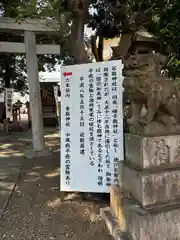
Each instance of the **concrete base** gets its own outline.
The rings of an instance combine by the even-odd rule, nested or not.
[[[145,208],[150,207],[157,204],[162,205],[168,205],[175,201],[180,203],[180,169],[171,170],[159,172],[149,172],[142,170],[136,170],[126,165],[122,165],[123,169],[122,182],[123,182],[122,186],[124,191],[128,191],[131,196],[135,199]]]
[[[105,221],[108,228],[113,236],[117,236],[114,232],[118,232],[118,236],[123,235],[124,236],[129,236],[129,239],[136,240],[176,240],[180,239],[180,205],[176,205],[169,207],[163,207],[149,210],[145,210],[138,205],[137,203],[130,199],[124,197],[124,193],[117,191],[118,186],[112,186],[110,191],[111,197],[111,209],[107,209],[101,210],[102,217]],[[123,213],[120,218],[117,214],[118,210],[119,208]],[[118,196],[121,200],[117,202]],[[123,229],[124,221],[126,227]],[[116,238],[114,239],[124,239],[122,238]],[[113,217],[109,215],[114,215],[114,219]],[[119,233],[119,228],[121,233]]]
[[[174,166],[180,166],[180,135],[161,136],[157,137],[139,136],[141,135],[126,134],[125,139],[125,147],[126,145],[125,152],[126,160],[131,164],[141,169],[164,168],[171,168]]]
[[[122,230],[119,226],[119,222],[115,215],[113,214],[112,210],[108,207],[106,208],[101,208],[100,210],[100,214],[106,225],[108,229],[110,234],[112,235],[115,240],[131,240],[131,238],[129,238],[127,233]]]
[[[162,209],[162,207],[160,212],[156,211],[146,211],[140,207],[141,206],[136,207],[129,201],[125,201],[123,206],[125,210],[125,216],[127,223],[128,228],[127,230],[130,234],[133,240],[175,240],[180,239],[180,208],[175,209],[175,205],[174,207],[170,209],[166,208]]]
[[[119,225],[123,231],[126,231],[127,228],[126,223],[124,216],[124,212],[122,207],[121,207],[123,204],[123,195],[124,197],[125,193],[123,193],[118,185],[112,185],[110,188],[110,207],[112,211],[116,217]]]
[[[51,157],[52,155],[52,151],[50,149],[46,148],[41,151],[35,151],[32,149],[28,150],[25,155],[26,159],[38,158],[39,157]]]
[[[115,240],[176,240],[180,239],[180,227],[179,229],[180,221],[180,209],[172,210],[160,213],[151,213],[145,212],[140,208],[133,208],[130,203],[126,205],[127,211],[126,215],[128,227],[128,231],[124,232],[120,227],[118,218],[114,215],[112,210],[109,208],[104,208],[100,210],[100,214],[106,225],[111,235],[113,236]]]

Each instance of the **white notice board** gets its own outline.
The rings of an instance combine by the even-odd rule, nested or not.
[[[109,186],[113,183],[118,183],[118,162],[124,160],[123,139],[123,126],[122,85],[123,78],[122,73],[123,63],[120,60],[77,65],[66,66],[62,67],[61,74],[61,162],[61,191],[99,192],[108,192]]]

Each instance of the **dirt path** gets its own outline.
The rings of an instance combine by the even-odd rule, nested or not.
[[[24,170],[21,174],[20,179],[10,201],[7,209],[3,217],[0,221],[0,239],[5,239],[9,240],[13,239],[18,240],[71,240],[69,239],[78,240],[110,240],[112,239],[105,228],[104,223],[100,220],[99,211],[100,206],[99,203],[90,201],[89,202],[84,200],[80,197],[72,200],[68,199],[62,203],[60,200],[59,185],[59,153],[58,151],[53,154],[54,157],[29,160],[28,159],[25,165]],[[57,139],[52,139],[48,143],[53,148],[58,149],[59,144]],[[73,197],[73,193],[72,195],[68,195],[68,197]]]

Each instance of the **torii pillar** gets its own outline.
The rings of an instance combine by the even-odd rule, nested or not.
[[[29,155],[30,158],[33,157],[39,153],[38,155],[43,155],[48,151],[44,151],[45,149],[44,129],[43,125],[42,108],[40,89],[39,77],[38,68],[38,64],[36,50],[36,42],[35,33],[31,31],[25,31],[24,34],[24,40],[26,52],[27,68],[27,76],[29,88],[30,100],[30,105],[32,128],[32,132],[33,150]]]

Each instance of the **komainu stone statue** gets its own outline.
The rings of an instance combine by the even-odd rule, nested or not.
[[[180,133],[180,81],[178,85],[178,83],[171,81],[166,77],[161,75],[161,70],[162,66],[165,61],[165,57],[160,54],[151,52],[150,54],[144,54],[138,53],[131,55],[128,59],[124,60],[124,80],[123,84],[124,88],[128,89],[128,94],[131,104],[132,116],[127,120],[129,127],[129,132],[136,134],[145,134],[154,136],[159,135]],[[142,109],[145,109],[144,113],[142,115]]]

